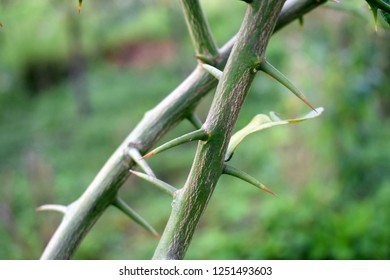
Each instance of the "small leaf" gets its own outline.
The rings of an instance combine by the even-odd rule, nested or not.
[[[129,206],[122,200],[120,198],[116,198],[112,204],[116,207],[132,220],[141,226],[157,238],[160,239],[160,236],[156,230],[144,219],[134,210]]]
[[[321,106],[314,111],[300,117],[293,119],[289,119],[283,120],[273,112],[270,113],[270,117],[264,114],[259,114],[254,117],[247,126],[236,132],[231,138],[226,152],[225,161],[229,161],[233,155],[234,152],[238,146],[247,136],[251,134],[271,127],[280,125],[296,123],[319,116],[324,110]]]
[[[200,129],[195,131],[194,131],[184,135],[176,138],[156,148],[144,156],[143,159],[148,158],[154,155],[174,147],[182,144],[197,140],[204,140],[204,141],[208,139],[208,135],[206,131]]]
[[[175,191],[176,193],[177,189],[165,182],[149,175],[144,173],[138,172],[133,170],[129,170],[132,174],[153,184],[155,186],[169,194],[173,197],[175,196]]]

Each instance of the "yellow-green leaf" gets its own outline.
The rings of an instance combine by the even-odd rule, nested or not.
[[[288,119],[282,120],[275,112],[271,112],[269,116],[264,114],[259,114],[254,117],[250,122],[250,123],[243,128],[237,132],[231,137],[225,158],[225,161],[229,161],[233,155],[234,152],[240,143],[249,135],[256,132],[272,127],[280,125],[297,123],[319,116],[324,110],[321,106],[314,111],[309,112],[309,113],[299,117],[292,119]]]

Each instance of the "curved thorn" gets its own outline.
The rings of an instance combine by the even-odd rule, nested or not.
[[[260,70],[266,73],[275,79],[287,88],[295,95],[311,108],[312,110],[316,111],[315,109],[300,90],[279,71],[267,61],[263,60],[260,64],[258,68]]]
[[[167,183],[149,175],[144,173],[138,172],[133,170],[129,170],[129,172],[130,172],[136,176],[147,181],[151,183],[160,189],[171,195],[173,198],[175,195],[175,191],[176,193],[177,189]]]
[[[187,117],[187,118],[195,128],[199,130],[201,128],[203,124],[199,117],[194,113],[193,113]]]
[[[127,216],[146,230],[157,238],[160,239],[160,234],[144,219],[134,210],[124,202],[124,201],[117,197],[113,202],[112,204],[121,211]]]
[[[261,183],[255,179],[255,178],[244,172],[231,166],[225,164],[223,170],[223,174],[224,174],[236,177],[265,191],[275,196],[277,195]]]
[[[128,151],[129,156],[133,159],[136,164],[147,174],[153,177],[157,177],[156,176],[149,165],[147,163],[138,150],[134,148],[130,148]]]
[[[147,154],[143,156],[144,159],[166,150],[185,143],[197,140],[202,140],[204,141],[208,139],[208,135],[205,130],[200,129],[195,131],[194,131],[174,139],[158,147]]]
[[[39,207],[36,208],[36,211],[52,211],[59,212],[63,214],[66,214],[67,208],[67,206],[53,204],[49,204],[47,205],[43,205]]]
[[[220,80],[221,77],[223,72],[218,69],[215,67],[208,64],[202,64],[202,66],[206,71],[212,75],[218,80]]]

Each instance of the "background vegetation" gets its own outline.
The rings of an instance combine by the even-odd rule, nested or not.
[[[319,118],[292,126],[278,127],[248,138],[237,151],[232,161],[256,177],[279,195],[272,197],[233,178],[222,177],[185,258],[193,259],[390,259],[390,132],[389,128],[390,108],[390,34],[383,25],[376,34],[367,4],[355,0],[322,7],[306,17],[303,30],[296,22],[278,33],[272,38],[266,57],[301,88],[313,105],[325,107],[325,113]],[[182,80],[197,65],[177,0],[124,1],[85,1],[81,15],[77,15],[77,1],[1,1],[0,15],[0,106],[0,259],[37,259],[60,220],[60,215],[51,212],[37,213],[34,208],[47,203],[70,203],[83,192],[106,160],[146,112],[156,104]],[[114,208],[105,213],[82,244],[76,256],[81,259],[150,259],[158,242]],[[238,130],[256,114],[277,111],[283,116],[292,117],[307,112],[305,105],[278,84],[266,76],[258,76],[252,87],[237,124]],[[132,177],[120,190],[123,198],[162,232],[170,211],[170,200],[141,180]],[[238,1],[202,1],[219,46],[238,31],[246,5]],[[186,178],[195,150],[194,144],[187,144],[147,160],[159,177],[175,186],[181,186]],[[191,130],[190,124],[182,123],[161,142]],[[213,93],[198,108],[199,115],[204,119]]]

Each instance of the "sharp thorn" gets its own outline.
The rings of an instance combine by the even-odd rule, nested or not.
[[[202,66],[206,71],[212,75],[218,80],[220,80],[220,79],[222,75],[224,73],[215,67],[208,64],[202,64]]]
[[[147,174],[153,177],[156,177],[152,169],[147,163],[138,150],[139,149],[131,148],[128,151],[129,156],[133,159],[138,166]]]
[[[118,197],[111,203],[127,216],[135,222],[141,226],[158,239],[162,238],[161,237],[159,233],[143,218],[134,210]]]
[[[176,138],[160,146],[143,156],[144,159],[148,158],[156,154],[164,151],[179,145],[189,142],[197,140],[207,140],[208,136],[207,132],[201,129],[194,131],[184,135]]]
[[[63,214],[66,214],[67,208],[67,206],[51,204],[47,204],[49,205],[43,205],[39,207],[36,208],[36,211],[52,211],[59,212]]]
[[[283,85],[287,88],[295,95],[300,99],[314,111],[317,112],[316,110],[307,99],[301,91],[278,70],[268,62],[264,60],[259,64],[258,69],[264,72],[272,77]]]
[[[174,197],[177,190],[176,188],[165,182],[156,178],[144,173],[138,172],[133,170],[129,170],[129,172],[136,176],[149,182],[160,189],[167,193],[171,196]]]
[[[228,175],[233,176],[242,180],[257,187],[266,192],[275,196],[276,196],[276,194],[268,188],[258,181],[253,177],[243,171],[242,171],[231,166],[225,164],[224,166],[223,173],[224,174]]]

